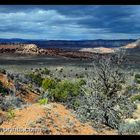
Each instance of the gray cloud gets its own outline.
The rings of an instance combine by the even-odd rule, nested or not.
[[[86,5],[82,6],[74,6],[66,5],[62,6],[58,5],[57,6],[33,5],[12,5],[8,6],[0,5],[0,38],[19,38],[42,39],[100,39],[98,38],[105,39],[111,39],[116,38],[114,39],[129,38],[139,38],[140,34],[139,32],[140,28],[140,6],[104,6],[96,5],[90,6]]]

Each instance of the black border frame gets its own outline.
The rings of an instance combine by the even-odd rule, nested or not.
[[[139,4],[140,6],[140,0],[0,0],[0,5],[137,5]],[[24,140],[29,139],[35,139],[39,140],[40,138],[49,139],[63,139],[65,140],[70,139],[74,140],[73,139],[79,140],[77,139],[83,140],[87,140],[92,139],[90,140],[100,139],[104,139],[102,140],[108,139],[106,140],[113,139],[117,139],[117,140],[122,138],[123,139],[135,138],[135,140],[136,140],[137,137],[139,140],[139,136],[133,136],[129,135],[125,136],[117,135],[91,135],[76,135],[78,136],[70,135],[63,135],[59,136],[55,135],[49,136],[51,135],[40,136],[42,135],[30,136],[24,135],[20,136],[14,135],[9,136],[5,135],[6,136],[0,135],[0,137],[7,138],[11,138],[13,137],[15,139],[21,139],[23,138]]]
[[[5,5],[21,5],[19,4],[26,5],[40,5],[44,4],[51,5],[61,5],[59,4],[63,5],[61,4],[66,5],[91,5],[91,4],[94,5],[115,5],[113,4],[118,5],[135,5],[140,4],[140,1],[138,0],[0,0],[0,4]]]

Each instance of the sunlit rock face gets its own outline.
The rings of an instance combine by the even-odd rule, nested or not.
[[[83,48],[78,51],[87,52],[100,53],[114,53],[116,51],[112,48],[99,47],[97,48]]]
[[[137,41],[129,44],[125,46],[122,47],[124,48],[140,48],[140,39],[137,40]]]
[[[15,53],[24,54],[28,54],[35,55],[39,54],[39,50],[41,50],[34,44],[26,44],[28,45],[23,45],[25,46],[18,48],[20,49],[17,49]]]
[[[140,47],[140,40],[139,38],[136,42],[136,45],[139,49]]]

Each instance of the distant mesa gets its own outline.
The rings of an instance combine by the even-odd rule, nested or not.
[[[138,40],[134,42],[124,46],[121,46],[124,48],[129,49],[133,48],[131,49],[136,48],[140,48],[140,39],[138,39]]]
[[[98,53],[102,54],[109,53],[113,53],[117,51],[118,51],[123,48],[124,49],[128,49],[126,50],[131,49],[136,49],[140,48],[140,39],[139,39],[134,42],[128,44],[124,46],[120,47],[116,48],[118,47],[111,48],[103,47],[89,48],[82,48],[78,51],[85,52]]]
[[[20,54],[27,54],[38,55],[39,53],[39,49],[40,51],[39,47],[38,47],[34,44],[25,44],[24,46],[17,48],[17,51],[16,49],[15,53]]]
[[[105,41],[98,41],[93,43],[91,42],[79,42],[77,43],[69,41],[71,42],[69,42],[71,46],[71,48],[77,48],[74,50],[75,49],[68,50],[70,49],[65,49],[67,45],[66,44],[64,41],[57,43],[59,42],[54,42],[54,41],[50,43],[53,47],[48,47],[49,45],[49,43],[47,47],[42,47],[37,43],[29,42],[31,43],[6,43],[8,44],[2,43],[0,45],[0,56],[4,55],[20,56],[24,55],[26,56],[30,55],[35,56],[59,56],[73,58],[85,58],[85,59],[89,58],[93,58],[93,53],[94,55],[99,54],[107,54],[114,53],[122,49],[126,49],[128,52],[133,53],[128,50],[132,49],[131,50],[133,49],[133,52],[136,52],[140,46],[140,39],[139,39],[136,41],[131,43],[125,42],[125,44],[128,43],[127,45],[122,44],[121,46],[122,42],[119,42],[120,46],[119,47],[115,46],[119,43],[116,41],[117,42],[113,41],[112,42],[107,40]],[[112,47],[111,48],[109,44],[113,44],[111,45],[115,47]],[[61,45],[63,46],[65,46],[65,48],[61,48]],[[56,45],[60,45],[57,49]],[[102,45],[99,44],[101,43]]]
[[[116,51],[112,48],[99,47],[97,48],[83,48],[78,51],[86,52],[99,53],[114,53]]]

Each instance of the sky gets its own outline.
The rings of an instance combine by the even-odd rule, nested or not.
[[[135,39],[140,38],[140,6],[138,5],[80,5],[0,5],[0,38],[13,38],[34,39],[57,40],[84,40],[105,39]]]

